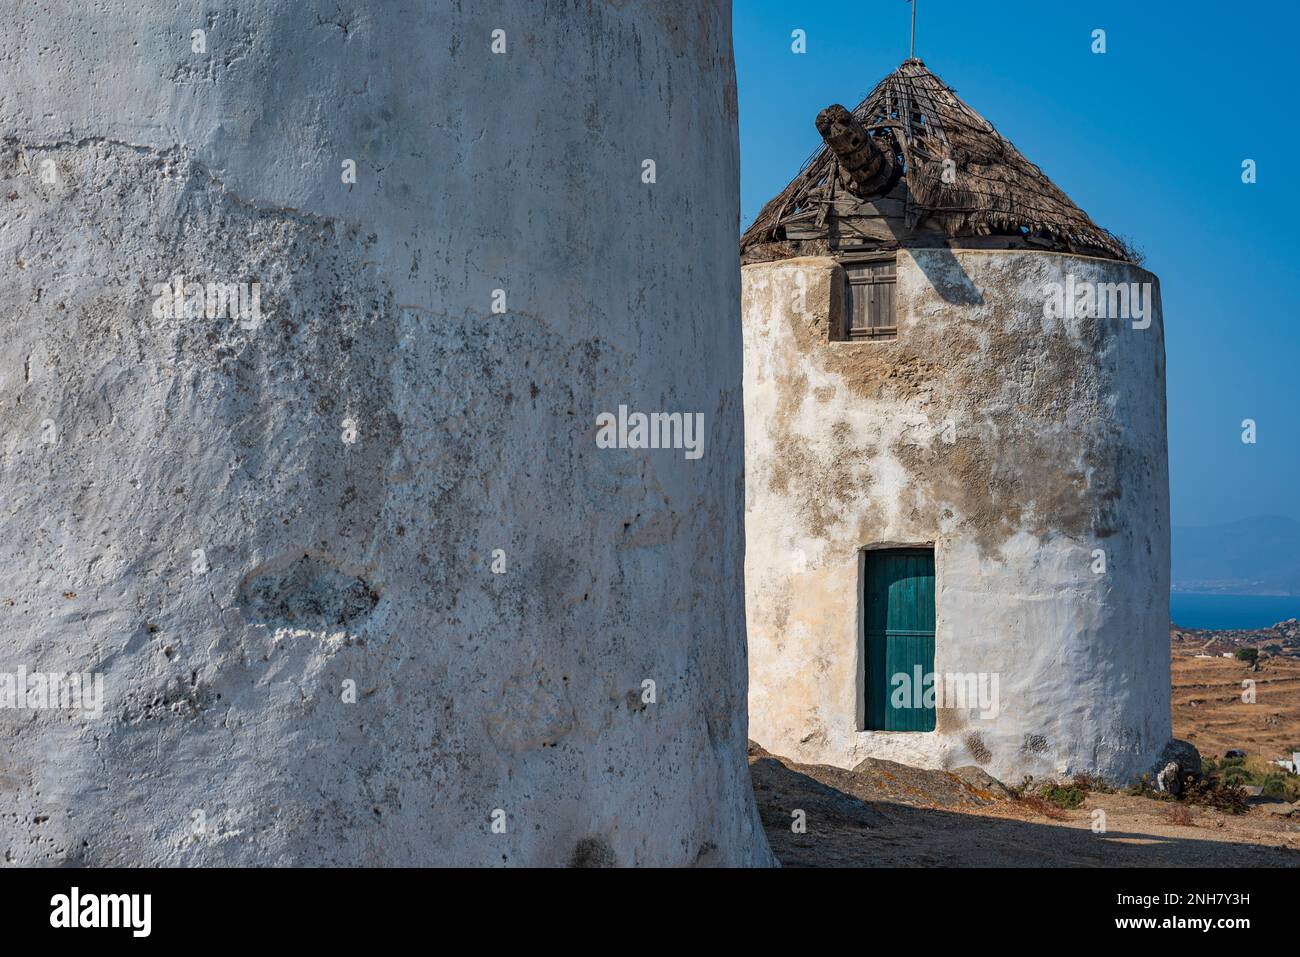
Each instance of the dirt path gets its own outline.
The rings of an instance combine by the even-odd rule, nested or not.
[[[988,792],[962,784],[947,773],[884,764],[864,774],[823,766],[797,765],[752,747],[750,762],[761,817],[774,852],[785,866],[1045,866],[1118,867],[1139,866],[1300,867],[1300,811],[1290,818],[1274,817],[1258,807],[1238,817],[1199,807],[1188,808],[1191,824],[1174,823],[1171,804],[1127,795],[1092,794],[1078,810],[1043,813],[1014,800],[997,799]],[[1104,812],[1105,833],[1093,833],[1094,811]],[[803,811],[806,833],[791,831],[798,811]]]

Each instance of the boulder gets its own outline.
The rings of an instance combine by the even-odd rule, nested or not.
[[[819,779],[850,792],[866,800],[930,807],[957,807],[984,806],[993,803],[1001,797],[990,788],[969,783],[954,773],[942,770],[919,768],[883,759],[867,758],[860,762],[842,782],[822,774]],[[993,778],[985,776],[985,780],[996,782]]]
[[[1178,739],[1171,739],[1162,753],[1160,764],[1162,768],[1170,762],[1176,762],[1183,778],[1190,775],[1199,781],[1203,773],[1201,756],[1197,748],[1191,743]]]
[[[1000,800],[1010,800],[1012,796],[1004,784],[989,774],[983,769],[973,765],[954,768],[950,773],[976,792],[984,792]]]

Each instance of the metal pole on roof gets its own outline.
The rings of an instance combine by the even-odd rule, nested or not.
[[[909,56],[910,60],[915,58],[915,44],[916,20],[917,0],[906,0],[912,4],[911,25],[911,39]]]

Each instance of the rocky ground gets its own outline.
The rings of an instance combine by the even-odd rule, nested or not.
[[[1042,801],[1020,801],[977,768],[931,772],[885,761],[866,761],[853,771],[817,765],[798,765],[751,744],[749,761],[760,814],[772,848],[783,865],[818,867],[849,866],[1045,866],[1120,867],[1143,866],[1300,867],[1300,812],[1277,804],[1252,806],[1247,813],[1235,816],[1204,808],[1120,794],[1091,793],[1079,808],[1064,811]],[[1105,833],[1094,833],[1094,823],[1103,819],[1096,812],[1104,812]],[[795,826],[801,819],[806,826],[801,834]]]

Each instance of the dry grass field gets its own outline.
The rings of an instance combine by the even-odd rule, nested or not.
[[[1289,758],[1293,750],[1300,750],[1300,659],[1272,657],[1261,660],[1259,672],[1254,672],[1243,662],[1222,658],[1199,658],[1175,653],[1172,666],[1172,706],[1174,736],[1194,744],[1205,757],[1217,757],[1233,747],[1265,759]],[[1244,702],[1242,681],[1247,679],[1255,681],[1255,703]]]

